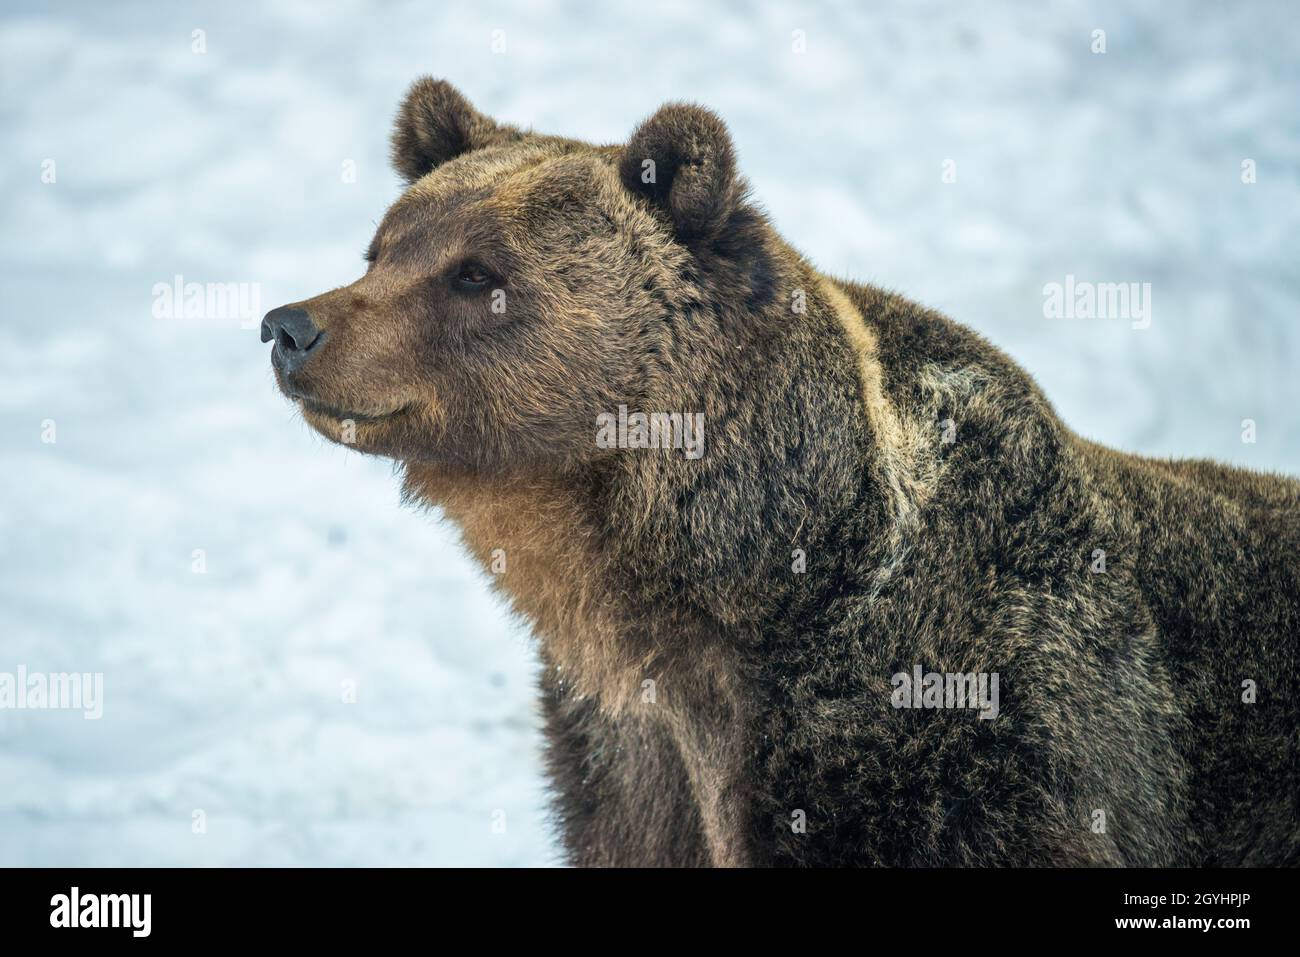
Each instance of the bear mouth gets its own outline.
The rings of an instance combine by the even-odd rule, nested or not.
[[[383,413],[365,413],[344,409],[327,404],[301,394],[294,394],[293,398],[299,403],[304,412],[341,421],[351,420],[360,423],[370,423],[379,422],[394,417],[405,409],[399,408]]]

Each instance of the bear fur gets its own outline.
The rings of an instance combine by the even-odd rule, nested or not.
[[[362,279],[287,308],[305,311],[318,334],[292,364],[273,311],[264,327],[280,386],[324,436],[401,463],[408,500],[440,509],[538,640],[549,771],[559,831],[571,862],[581,865],[1297,865],[1300,857],[1300,482],[1202,461],[1158,460],[1108,450],[1069,431],[1028,374],[976,334],[891,292],[823,275],[784,241],[748,197],[725,125],[702,107],[670,103],[643,123],[624,146],[596,146],[493,122],[445,82],[420,79],[399,108],[392,162],[409,185],[379,225]],[[703,413],[703,455],[597,442],[598,421],[619,411]],[[964,707],[897,708],[895,675],[926,672],[998,675],[1000,704],[995,718]]]

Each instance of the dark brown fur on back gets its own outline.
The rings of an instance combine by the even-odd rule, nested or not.
[[[971,331],[891,293],[823,276],[783,241],[747,197],[724,125],[702,108],[670,104],[640,127],[625,147],[599,147],[496,125],[444,83],[419,81],[398,113],[393,162],[411,186],[381,223],[364,278],[301,304],[324,334],[310,362],[276,375],[323,435],[403,462],[408,497],[441,510],[539,641],[549,766],[560,833],[573,863],[601,865],[1247,865],[1300,863],[1300,561],[1300,482],[1207,463],[1142,459],[1085,442],[1062,424],[1029,376]],[[890,679],[914,669],[1000,676],[1000,711],[989,721],[967,708],[895,708]],[[600,446],[597,416],[630,411],[704,413],[704,453]]]

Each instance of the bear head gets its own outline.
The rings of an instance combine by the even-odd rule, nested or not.
[[[619,409],[693,410],[736,369],[735,352],[751,348],[762,324],[754,319],[774,304],[780,279],[773,232],[746,197],[726,127],[712,112],[690,104],[667,104],[642,124],[624,146],[602,146],[527,131],[489,119],[446,82],[423,78],[413,85],[398,112],[392,137],[392,163],[407,187],[383,218],[368,249],[366,274],[350,284],[271,311],[262,324],[262,341],[273,341],[272,362],[279,386],[320,434],[366,452],[458,469],[582,465],[603,452],[594,440],[597,416]]]

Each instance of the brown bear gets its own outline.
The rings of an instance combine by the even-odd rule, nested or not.
[[[262,330],[280,387],[322,435],[401,463],[408,500],[440,508],[539,641],[548,762],[562,839],[572,863],[590,865],[1261,865],[1300,863],[1300,482],[1199,461],[1156,460],[1111,451],[1072,434],[1025,372],[974,333],[893,293],[823,275],[783,240],[747,195],[724,123],[697,105],[664,105],[622,145],[598,146],[493,122],[444,82],[420,79],[400,107],[392,142],[393,165],[410,185],[382,218],[358,281],[267,314]]]

